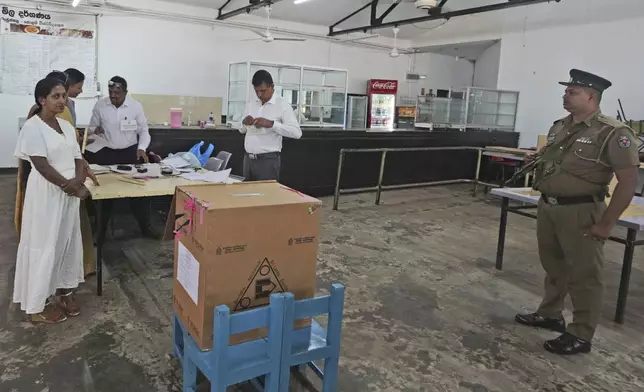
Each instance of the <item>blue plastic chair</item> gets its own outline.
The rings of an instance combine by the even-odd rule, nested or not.
[[[335,392],[337,388],[343,312],[344,304],[344,286],[340,284],[333,284],[330,295],[306,300],[296,301],[291,293],[284,293],[286,301],[285,305],[284,332],[282,347],[282,362],[280,376],[280,392],[289,392],[290,370],[294,366],[308,365],[323,381],[323,387],[322,392]],[[313,319],[311,328],[294,330],[294,321],[317,316],[328,313],[328,326],[326,330]],[[320,370],[313,361],[324,360],[324,371]]]
[[[228,307],[224,305],[218,306],[214,313],[214,334],[213,349],[209,351],[201,351],[176,316],[174,334],[175,352],[183,366],[183,392],[195,392],[197,385],[197,368],[211,382],[211,392],[225,392],[227,387],[249,380],[256,386],[260,386],[255,379],[264,376],[264,392],[278,392],[279,385],[280,359],[282,344],[285,298],[284,294],[272,294],[269,306],[231,315]],[[268,326],[268,337],[234,345],[229,345],[229,336]]]

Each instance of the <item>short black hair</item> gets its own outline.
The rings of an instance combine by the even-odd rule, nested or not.
[[[115,84],[120,84],[123,90],[126,91],[127,91],[127,82],[123,77],[117,76],[115,76],[110,79],[110,82],[117,83]]]
[[[68,69],[63,72],[68,76],[68,83],[69,85],[73,85],[85,81],[85,76],[82,72],[77,69],[73,68]]]
[[[63,72],[59,71],[52,71],[44,78],[47,79],[54,79],[59,81],[64,85],[66,89],[69,87],[69,78],[67,74]]]
[[[252,79],[252,85],[256,87],[265,84],[269,86],[274,84],[273,79],[271,75],[268,71],[264,70],[258,70],[254,75]]]

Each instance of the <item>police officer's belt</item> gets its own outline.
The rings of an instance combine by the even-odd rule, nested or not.
[[[598,195],[594,196],[590,195],[581,196],[563,197],[557,197],[549,196],[542,194],[542,198],[545,203],[552,205],[569,205],[589,203],[599,202],[603,202],[605,198],[605,195]]]

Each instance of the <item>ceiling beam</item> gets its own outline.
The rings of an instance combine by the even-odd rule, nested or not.
[[[218,11],[218,15],[217,20],[224,20],[238,15],[251,13],[254,10],[265,6],[269,6],[282,0],[262,0],[254,4],[251,4],[223,14],[223,9],[231,2],[228,0]]]
[[[349,15],[345,17],[337,22],[330,26],[330,30],[331,29],[342,23],[347,20],[356,15],[367,8],[370,7],[373,2],[374,1],[371,1]]]
[[[382,24],[384,19],[400,4],[402,0],[397,0],[389,6],[387,10],[384,11],[382,15],[374,20],[372,20],[372,24],[378,25]]]
[[[379,1],[380,0],[373,0],[371,3],[371,24],[374,24],[377,19],[377,9]]]
[[[218,16],[221,16],[222,13],[225,8],[226,7],[230,4],[232,0],[226,0],[226,1],[222,6],[218,8]]]
[[[499,3],[447,12],[438,11],[427,16],[399,20],[378,24],[372,24],[364,26],[340,30],[336,30],[331,26],[329,36],[334,36],[358,32],[366,32],[370,30],[426,22],[436,20],[448,20],[452,18],[468,15],[477,14],[530,5],[549,2],[559,2],[562,0],[510,0],[503,3]],[[447,1],[443,0],[440,4],[444,4]]]

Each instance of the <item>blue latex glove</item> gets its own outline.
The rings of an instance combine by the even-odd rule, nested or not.
[[[205,166],[210,158],[215,148],[213,144],[209,144],[208,148],[207,148],[206,152],[199,157],[202,167],[206,167]]]
[[[198,159],[200,156],[200,150],[204,143],[202,140],[201,142],[194,145],[189,151],[189,152],[193,153]]]
[[[202,142],[198,143],[192,147],[189,151],[190,152],[196,156],[199,160],[203,168],[205,166],[208,160],[212,154],[215,148],[213,144],[209,144],[209,145],[205,153],[201,154],[201,148],[204,144],[203,140]]]

